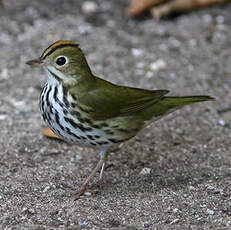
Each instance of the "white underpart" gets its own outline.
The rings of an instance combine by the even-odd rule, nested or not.
[[[50,126],[56,134],[62,136],[66,140],[80,145],[85,146],[96,148],[102,150],[107,150],[110,146],[115,145],[107,140],[106,136],[102,130],[94,129],[96,128],[91,128],[91,131],[82,131],[81,129],[72,127],[70,123],[65,120],[65,118],[69,118],[76,123],[81,125],[81,123],[76,116],[74,118],[70,112],[66,114],[62,111],[66,110],[70,110],[70,108],[66,107],[63,101],[63,88],[62,86],[47,69],[45,69],[47,77],[47,82],[41,94],[41,98],[44,97],[43,100],[45,102],[42,110],[42,104],[40,99],[40,104],[41,112],[48,113],[51,117],[50,121],[44,119],[48,126]],[[87,134],[92,136],[97,135],[101,137],[94,140],[88,139]],[[80,137],[81,139],[77,138],[73,135],[69,134],[67,131],[67,126],[71,131],[71,132]],[[63,104],[58,103],[55,99],[55,89],[56,87],[58,92],[57,95],[58,100]],[[50,91],[48,99],[49,103],[46,103],[46,100],[44,100],[47,96],[47,91]],[[109,144],[97,144],[97,142],[101,142],[106,140]],[[90,128],[89,124],[86,123],[82,125],[86,128]],[[57,122],[57,117],[54,115],[58,113],[59,117],[59,122]],[[60,72],[56,70],[56,74],[60,77]],[[50,67],[50,71],[54,71],[55,68]],[[65,129],[60,128],[60,123]],[[91,142],[96,143],[96,145],[92,145]]]

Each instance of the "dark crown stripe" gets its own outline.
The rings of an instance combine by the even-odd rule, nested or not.
[[[52,54],[55,50],[65,47],[79,47],[79,45],[80,44],[69,41],[58,41],[56,42],[51,45],[45,50],[41,56],[41,59],[44,59],[48,56]]]

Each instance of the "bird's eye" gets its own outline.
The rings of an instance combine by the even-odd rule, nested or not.
[[[61,56],[57,58],[56,63],[58,66],[62,66],[66,64],[67,62],[67,58],[63,56]]]

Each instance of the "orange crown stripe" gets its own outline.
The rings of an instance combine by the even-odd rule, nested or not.
[[[41,56],[41,59],[43,59],[50,55],[52,53],[59,48],[69,46],[77,46],[78,48],[79,44],[78,43],[66,40],[62,40],[58,41],[52,44],[45,50]]]

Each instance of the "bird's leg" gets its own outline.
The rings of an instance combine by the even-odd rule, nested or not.
[[[78,197],[79,196],[80,196],[84,194],[84,193],[87,189],[87,187],[90,182],[96,173],[97,173],[104,163],[104,160],[100,159],[100,161],[98,162],[96,166],[91,173],[82,186],[79,190],[78,189],[76,193]]]
[[[101,189],[102,188],[104,184],[103,180],[105,165],[106,163],[105,160],[101,168],[100,173],[99,179],[97,183],[97,186]]]
[[[104,184],[103,180],[104,172],[105,167],[108,154],[106,151],[101,151],[100,154],[100,158],[104,160],[104,164],[103,162],[100,172],[99,181],[98,179],[97,186],[101,188],[102,188]]]
[[[103,174],[104,170],[107,157],[107,155],[108,155],[106,151],[101,151],[100,154],[100,159],[96,166],[91,173],[82,186],[76,193],[78,197],[84,194],[84,193],[87,189],[87,187],[90,182],[94,176],[99,170],[101,168],[100,174],[100,178],[98,183],[102,185],[101,186],[102,188],[103,180]]]

